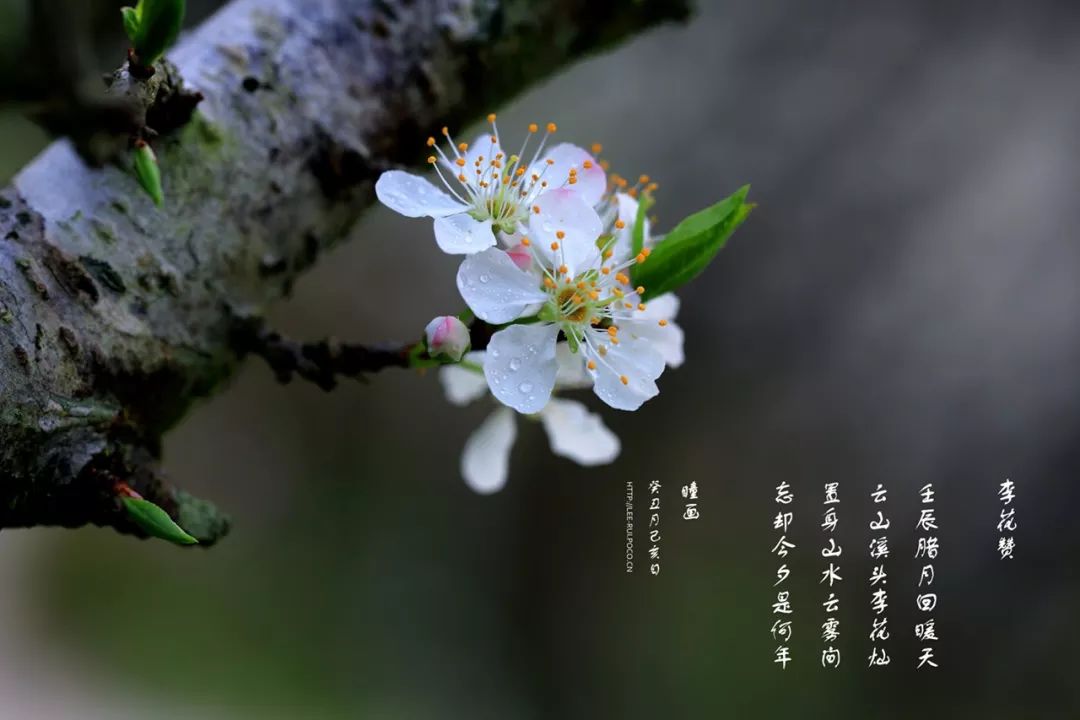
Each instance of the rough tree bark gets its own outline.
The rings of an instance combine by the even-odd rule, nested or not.
[[[116,484],[123,483],[160,505],[206,545],[225,534],[229,522],[216,508],[173,487],[157,470],[162,437],[196,399],[214,392],[236,369],[245,349],[236,329],[251,326],[325,250],[344,238],[373,196],[373,182],[382,170],[422,159],[425,138],[443,125],[459,126],[568,62],[663,20],[686,16],[687,0],[236,0],[190,35],[170,54],[186,84],[206,98],[190,121],[156,143],[168,199],[165,209],[155,209],[130,172],[118,165],[90,168],[66,140],[55,143],[0,192],[0,527],[96,524],[139,535],[116,499]],[[149,114],[166,93],[142,93]],[[122,70],[113,79],[131,81]]]

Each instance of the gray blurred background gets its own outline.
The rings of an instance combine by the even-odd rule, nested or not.
[[[258,361],[251,361],[228,390],[194,411],[168,439],[165,468],[179,483],[233,511],[235,532],[211,552],[187,552],[94,529],[4,532],[0,537],[0,718],[554,718],[827,717],[1072,718],[1080,715],[1076,565],[1080,410],[1080,251],[1076,241],[1080,98],[1080,13],[1074,3],[763,1],[704,3],[690,25],[665,28],[577,66],[499,110],[502,132],[554,119],[565,140],[602,143],[617,172],[657,178],[660,230],[750,181],[758,208],[707,274],[682,291],[688,363],[661,378],[661,395],[634,415],[601,410],[625,448],[615,465],[590,471],[551,456],[540,426],[521,422],[507,489],[491,498],[473,495],[457,475],[460,447],[491,406],[449,407],[435,377],[393,372],[327,394],[302,384],[281,387]],[[455,259],[437,252],[427,224],[373,209],[350,242],[309,273],[273,317],[284,332],[311,340],[328,334],[359,341],[412,337],[433,315],[456,311]],[[939,670],[916,674],[914,529],[918,488],[929,481],[938,488]],[[869,672],[868,493],[879,482],[890,488],[892,667]],[[798,497],[794,532],[795,662],[783,673],[772,664],[773,487],[790,482]],[[841,671],[820,669],[822,486],[841,483]],[[47,140],[11,110],[0,114],[0,176],[9,179]],[[652,479],[664,482],[663,572],[649,578],[644,557],[644,496]],[[997,485],[1008,476],[1017,484],[1018,556],[1006,564],[996,559]],[[634,575],[624,574],[623,492],[628,480],[638,490],[638,562]],[[701,488],[701,521],[677,520],[678,487],[692,480]],[[107,68],[121,41],[102,36]]]

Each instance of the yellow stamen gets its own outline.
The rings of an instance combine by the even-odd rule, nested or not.
[[[538,131],[538,127],[536,123],[530,123],[528,127],[528,131],[531,133],[535,133]]]
[[[620,380],[624,385],[628,385],[629,379],[626,375],[620,375]]]
[[[548,133],[552,133],[556,132],[557,128],[556,124],[552,122],[549,122],[546,127],[546,129]]]
[[[550,246],[552,251],[557,251],[559,248],[559,243],[557,242],[552,242]]]
[[[565,238],[565,232],[561,230],[557,231],[556,232],[556,237],[561,240]]]
[[[626,224],[624,221],[620,220],[616,220],[615,225],[616,229],[621,229],[625,228]]]
[[[660,319],[658,322],[659,327],[663,327],[667,326],[668,322],[666,319]]]
[[[593,360],[589,360],[587,363],[587,368],[590,370],[595,370],[596,368],[596,362]]]

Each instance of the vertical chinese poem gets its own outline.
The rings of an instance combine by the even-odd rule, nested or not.
[[[938,597],[931,589],[935,581],[936,576],[934,564],[939,550],[936,532],[938,528],[935,510],[935,494],[932,482],[921,487],[920,496],[922,505],[916,527],[917,532],[922,533],[918,538],[915,558],[924,560],[919,576],[916,608],[921,620],[915,626],[915,635],[921,646],[920,655],[917,662],[917,669],[937,668],[939,664],[934,660],[936,643],[938,639],[933,614],[936,608]]]
[[[828,563],[822,574],[819,584],[827,583],[829,589],[828,596],[823,603],[825,617],[822,627],[821,637],[824,644],[821,656],[821,666],[827,668],[838,668],[841,660],[840,651],[834,646],[839,637],[839,600],[832,588],[843,579],[839,573],[839,559],[842,554],[842,548],[836,541],[834,535],[838,525],[839,483],[829,482],[824,485],[823,516],[821,527],[826,536],[827,542],[822,546],[821,555]]]
[[[793,513],[790,508],[795,498],[788,483],[782,481],[776,488],[776,495],[774,501],[778,508],[773,524],[774,529],[779,531],[780,536],[771,551],[783,563],[777,568],[774,588],[780,587],[788,580],[790,573],[787,563],[783,562],[795,545],[787,539],[787,533],[793,520]],[[786,670],[791,658],[789,643],[792,637],[792,606],[789,590],[779,589],[772,610],[774,621],[771,632],[773,637],[779,644],[774,651],[774,662]]]
[[[869,556],[872,561],[872,565],[869,582],[871,590],[870,606],[873,615],[870,635],[871,653],[868,659],[870,668],[887,666],[892,662],[885,645],[889,637],[887,609],[888,610],[887,574],[886,561],[889,555],[888,530],[892,522],[886,515],[887,489],[879,482],[870,494],[875,516],[869,523],[869,528],[872,534],[869,546]]]

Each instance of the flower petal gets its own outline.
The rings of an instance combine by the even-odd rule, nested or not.
[[[598,265],[600,256],[596,241],[604,229],[599,216],[594,209],[573,192],[565,189],[550,190],[539,196],[534,204],[541,211],[530,214],[529,234],[536,248],[553,268],[566,264],[572,277],[582,271]]]
[[[554,386],[557,373],[556,344],[559,327],[553,324],[533,324],[529,325],[513,325],[495,333],[489,342],[485,359],[484,370],[492,394],[501,402],[524,414],[537,413],[547,404]]]
[[[647,304],[645,310],[641,312],[639,316],[645,319],[654,320],[658,321],[662,319],[668,321],[674,320],[678,313],[680,306],[680,302],[677,296],[673,293],[666,293],[659,297],[651,299]]]
[[[535,276],[520,269],[505,252],[496,248],[490,248],[482,252],[467,256],[460,267],[457,276],[457,286],[462,297],[471,310],[481,319],[494,324],[506,323],[518,318],[530,305],[546,301],[548,296],[541,290]]]
[[[639,205],[638,200],[625,193],[617,193],[616,197],[618,205],[617,219],[624,223],[624,228],[615,230],[616,240],[614,248],[614,257],[620,261],[628,259],[631,253],[633,242],[633,232]],[[644,222],[644,247],[651,247],[650,226],[647,216]]]
[[[592,155],[580,147],[567,143],[562,143],[551,148],[541,162],[546,164],[547,159],[554,161],[544,169],[544,178],[554,188],[564,187],[577,194],[590,206],[594,206],[600,202],[606,190],[607,183],[606,174]],[[576,169],[576,183],[569,184],[568,179],[571,168]],[[591,167],[585,168],[587,162]]]
[[[513,412],[506,408],[497,408],[474,432],[466,442],[461,459],[461,473],[467,485],[476,492],[486,494],[497,492],[505,485],[508,473],[510,451],[516,438],[516,422]]]
[[[556,379],[556,387],[562,389],[577,389],[591,387],[593,383],[593,378],[585,369],[586,359],[581,352],[577,353],[572,353],[567,342],[561,342],[556,345],[556,357],[558,368]]]
[[[592,372],[595,380],[594,391],[602,400],[613,408],[630,411],[638,409],[645,401],[657,395],[659,391],[655,381],[663,372],[665,365],[664,357],[645,338],[637,338],[620,332],[618,345],[609,344],[607,334],[602,331],[592,331],[593,335],[588,352],[598,365]],[[592,349],[601,345],[607,348],[603,356]]]
[[[570,459],[584,466],[593,466],[612,462],[620,452],[620,439],[605,426],[600,416],[589,412],[584,405],[576,401],[553,398],[540,414],[553,453]]]
[[[488,390],[487,381],[483,373],[458,364],[442,366],[439,371],[439,378],[447,398],[453,405],[464,406],[486,394]],[[473,351],[465,354],[462,361],[482,366],[486,354],[482,351]]]
[[[382,173],[376,183],[375,189],[378,199],[389,208],[408,217],[442,217],[466,211],[467,206],[443,191],[424,178],[400,170],[392,170]]]
[[[479,169],[483,172],[491,170],[491,162],[497,154],[502,152],[500,145],[492,139],[491,133],[484,133],[476,138],[468,148],[465,154],[466,163],[465,174],[475,182],[475,172],[477,168],[475,164],[481,157],[483,158]]]
[[[632,318],[618,321],[619,326],[635,337],[644,338],[652,343],[653,347],[662,355],[667,366],[674,368],[681,366],[685,361],[684,346],[684,334],[682,328],[673,321],[679,309],[679,299],[672,293],[667,293],[648,302],[645,311],[635,312]],[[664,326],[659,325],[660,320],[666,321]]]
[[[434,222],[434,231],[437,244],[443,252],[450,254],[470,254],[482,251],[496,244],[496,239],[492,230],[492,223],[491,219],[481,222],[476,220],[467,213],[460,213],[450,216],[436,218]]]

